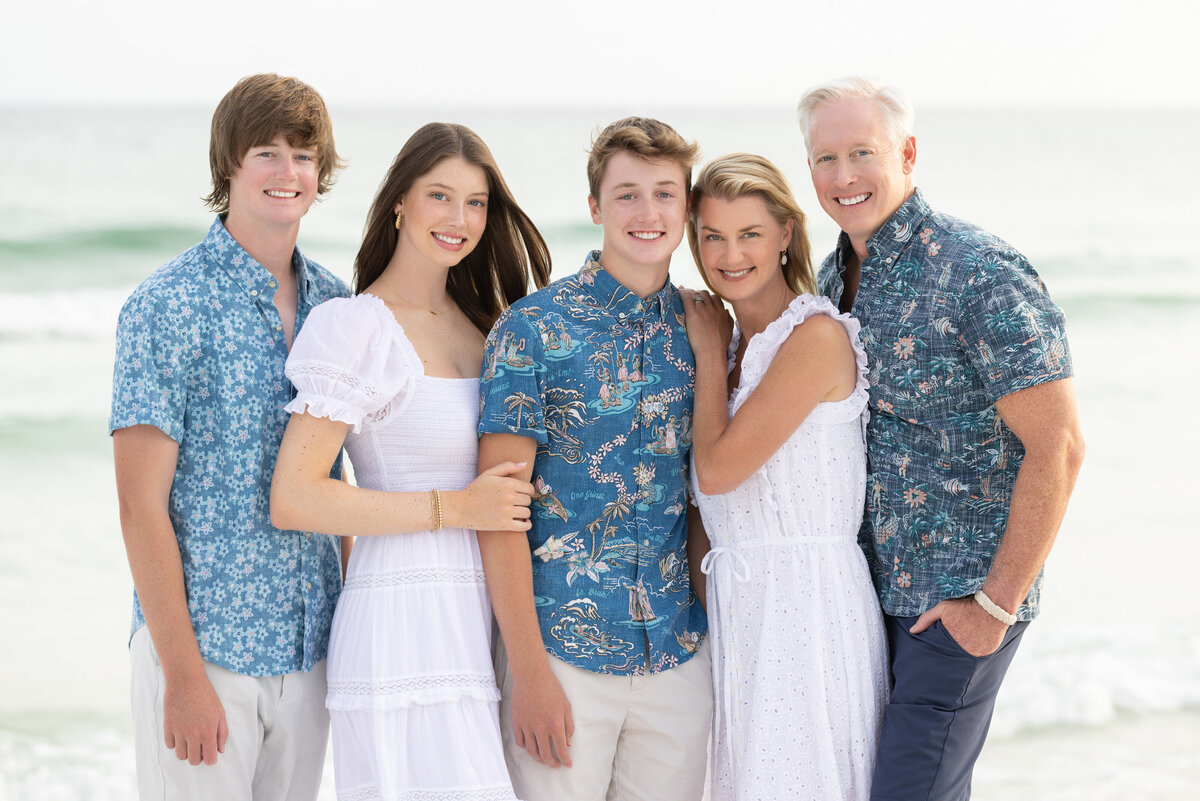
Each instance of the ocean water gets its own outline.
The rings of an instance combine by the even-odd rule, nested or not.
[[[1066,312],[1088,454],[1065,524],[1048,564],[1043,614],[1026,638],[998,704],[991,738],[976,772],[976,799],[1192,799],[1200,797],[1200,629],[1193,600],[1196,522],[1193,510],[1200,436],[1185,409],[1200,390],[1200,362],[1187,348],[1200,339],[1200,255],[1189,248],[1200,220],[1200,158],[1187,143],[1200,140],[1200,112],[933,110],[918,117],[918,183],[935,206],[992,229],[1027,253]],[[0,526],[0,801],[133,798],[126,648],[131,587],[120,534],[106,427],[116,313],[128,292],[155,267],[201,239],[211,219],[198,200],[207,190],[207,109],[0,109],[0,151],[8,156],[0,191],[0,478],[4,502]],[[306,253],[347,278],[371,196],[396,151],[414,129],[433,118],[465,122],[488,140],[514,193],[548,238],[558,276],[575,270],[600,237],[586,213],[585,150],[595,127],[630,112],[658,115],[700,142],[705,158],[736,150],[760,151],[783,167],[806,210],[818,259],[831,247],[836,232],[814,199],[792,110],[786,108],[706,112],[696,109],[511,110],[478,112],[333,110],[339,148],[350,164],[327,199],[313,207],[299,242]],[[672,266],[676,282],[696,287],[699,280],[684,247]],[[322,797],[334,798],[328,771]]]

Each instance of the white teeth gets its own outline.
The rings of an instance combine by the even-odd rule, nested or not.
[[[742,270],[734,272],[730,271],[722,271],[724,275],[728,278],[733,279],[739,278],[749,273],[752,268],[747,268]]]
[[[631,232],[633,237],[643,240],[654,240],[664,235],[658,232]]]
[[[848,198],[836,198],[839,204],[844,206],[855,205],[864,201],[871,195],[868,192],[854,197]]]
[[[455,245],[461,244],[464,240],[464,238],[456,238],[434,232],[432,235],[438,240],[448,244]]]
[[[286,192],[274,190],[267,190],[266,192],[269,196],[279,198],[293,198],[298,196],[299,192]]]

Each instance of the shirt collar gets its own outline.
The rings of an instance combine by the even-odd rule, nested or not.
[[[214,263],[218,265],[253,299],[272,300],[279,284],[268,270],[253,258],[229,233],[225,227],[223,217],[219,215],[211,225],[203,243]],[[301,304],[306,304],[309,290],[306,260],[297,246],[292,253],[292,267],[297,279],[297,290]]]
[[[670,280],[666,281],[662,289],[650,296],[643,298],[619,282],[600,265],[601,250],[593,250],[588,255],[583,266],[576,276],[579,282],[600,307],[621,320],[634,319],[653,314],[661,321],[665,320],[671,307],[676,290]]]
[[[924,220],[932,211],[919,189],[914,189],[913,193],[867,241],[867,251],[869,257],[873,256],[887,264],[893,263],[921,226]],[[839,237],[839,250],[841,247],[841,237]]]

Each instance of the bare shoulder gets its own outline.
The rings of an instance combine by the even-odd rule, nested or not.
[[[790,334],[781,347],[780,354],[787,356],[798,356],[802,354],[836,356],[852,351],[849,338],[844,326],[834,318],[826,314],[814,314],[793,328]]]

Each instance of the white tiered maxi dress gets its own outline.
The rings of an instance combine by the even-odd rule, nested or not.
[[[712,800],[789,799],[796,801],[867,801],[869,794],[879,724],[887,697],[886,642],[880,609],[857,538],[864,507],[865,481],[866,362],[856,319],[838,313],[827,299],[802,294],[765,331],[751,339],[744,355],[740,383],[730,399],[731,416],[752,393],[793,328],[815,313],[838,318],[851,337],[859,369],[858,385],[848,399],[819,405],[765,465],[734,491],[716,496],[694,493],[713,549],[704,560],[716,700],[710,786]]]
[[[336,787],[339,800],[382,799],[386,801],[507,801],[515,798],[504,761],[498,719],[498,696],[491,656],[492,615],[474,531],[447,527],[442,530],[357,538],[333,621],[327,670]],[[313,310],[297,338],[286,369],[299,394],[287,408],[352,424],[345,444],[359,487],[388,491],[459,490],[476,476],[478,380],[426,377],[416,352],[385,303],[369,294],[329,301]]]

